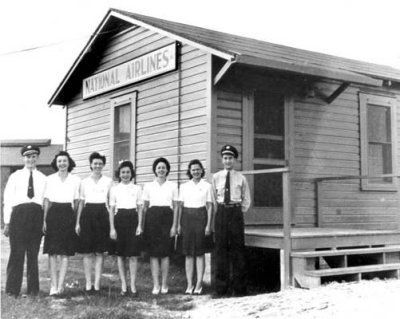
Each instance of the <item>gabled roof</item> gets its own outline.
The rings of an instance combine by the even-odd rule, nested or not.
[[[60,93],[87,53],[98,38],[107,28],[110,19],[119,19],[127,23],[144,27],[197,47],[229,61],[233,61],[240,64],[262,67],[318,77],[322,77],[375,86],[380,86],[383,80],[387,80],[400,82],[400,70],[387,66],[364,62],[285,46],[221,32],[146,16],[116,9],[110,9],[105,17],[95,32],[96,36],[92,37],[79,56],[51,98],[49,104],[56,104]]]

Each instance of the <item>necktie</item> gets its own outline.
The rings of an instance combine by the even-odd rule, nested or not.
[[[225,187],[224,198],[224,202],[225,204],[229,204],[230,202],[230,171],[228,171],[226,176]]]
[[[32,172],[31,170],[30,174],[28,186],[27,196],[31,199],[34,197],[34,192],[33,177]]]

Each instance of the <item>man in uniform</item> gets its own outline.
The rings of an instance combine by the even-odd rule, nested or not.
[[[38,256],[42,234],[43,220],[43,198],[46,181],[45,175],[36,170],[36,165],[40,151],[38,147],[30,145],[22,147],[21,152],[24,162],[24,168],[18,170],[11,175],[7,183],[4,193],[4,235],[10,238],[10,254],[7,268],[6,291],[7,294],[17,297],[21,289],[23,273],[25,253],[27,257],[27,294],[33,295],[37,295],[39,291]]]
[[[225,169],[214,174],[212,181],[213,188],[215,192],[218,205],[217,212],[215,218],[215,246],[216,268],[216,292],[218,296],[230,294],[237,296],[246,295],[246,275],[245,262],[244,239],[244,227],[243,214],[249,209],[251,201],[249,187],[246,178],[240,173],[234,170],[235,161],[238,157],[238,152],[235,147],[226,144],[221,150],[222,163]]]

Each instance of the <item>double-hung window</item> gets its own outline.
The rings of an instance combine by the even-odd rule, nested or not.
[[[362,93],[360,93],[360,107],[361,151],[361,172],[363,176],[397,175],[396,160],[396,99],[389,97],[379,96]],[[393,177],[383,177],[379,178],[362,179],[361,185],[363,190],[396,190],[397,182],[397,178]]]
[[[135,120],[136,110],[136,93],[120,96],[111,99],[111,106],[112,128],[111,142],[112,146],[111,166],[114,173],[117,169],[120,161],[125,160],[130,160],[135,166],[135,133],[136,129],[135,125],[136,119]]]

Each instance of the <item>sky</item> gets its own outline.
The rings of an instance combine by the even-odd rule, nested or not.
[[[399,25],[400,1],[396,0],[250,0],[243,1],[233,0],[205,0],[199,1],[181,0],[36,0],[1,0],[0,8],[0,139],[51,139],[53,144],[63,144],[65,132],[65,109],[61,106],[48,106],[48,101],[104,16],[109,8],[116,8],[155,17],[198,26],[298,48],[375,63],[389,65],[400,69],[400,29]]]

